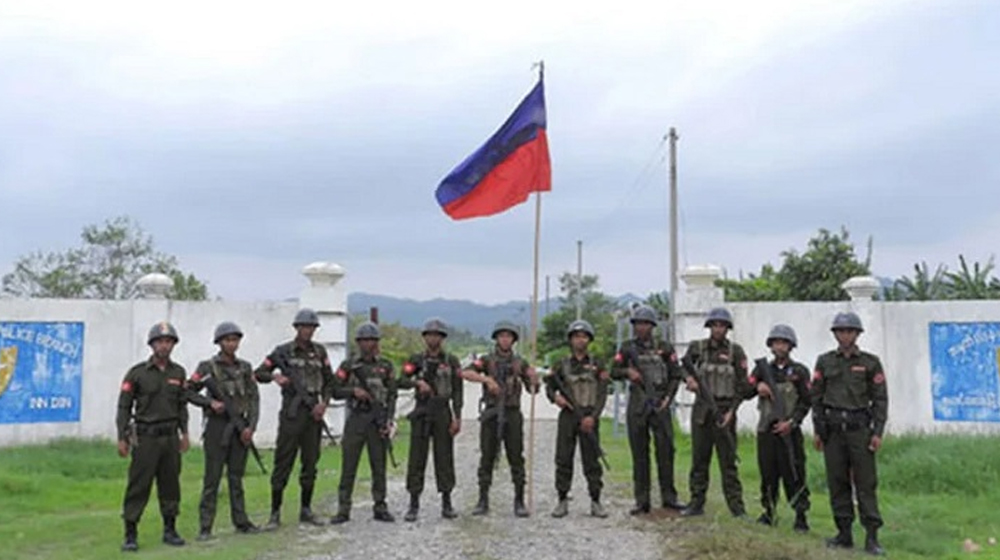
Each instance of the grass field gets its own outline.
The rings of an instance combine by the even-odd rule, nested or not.
[[[1000,521],[995,504],[1000,503],[1000,445],[986,437],[927,436],[923,437],[888,438],[879,459],[881,505],[887,525],[879,536],[893,559],[1000,558],[1000,547],[987,545],[988,537],[1000,537]],[[117,557],[122,534],[120,512],[127,462],[117,457],[112,442],[63,440],[47,445],[0,449],[0,558],[89,559]],[[834,533],[820,454],[809,450],[809,483],[812,491],[811,534],[801,537],[791,531],[792,511],[783,505],[779,528],[768,528],[731,519],[722,499],[717,466],[713,463],[707,515],[697,520],[651,520],[652,529],[663,533],[667,556],[671,558],[759,559],[846,558],[854,555],[825,551],[821,539]],[[286,493],[283,517],[287,524],[277,533],[254,536],[235,536],[228,518],[228,502],[223,483],[216,524],[217,538],[211,546],[185,546],[182,557],[220,560],[277,557],[297,535],[298,488],[294,473]],[[191,542],[197,534],[197,506],[203,458],[197,447],[184,455],[180,533]],[[627,441],[623,432],[616,439],[609,423],[602,427],[602,440],[613,469],[607,475],[623,491],[629,491],[631,469]],[[176,558],[178,550],[160,544],[161,523],[154,494],[139,527],[142,558]],[[753,518],[759,513],[759,488],[753,439],[748,436],[740,440],[741,474],[748,511]],[[251,460],[245,482],[249,513],[255,522],[264,523],[268,512],[269,480]],[[340,448],[324,447],[316,503],[321,513],[332,514]],[[690,462],[690,442],[684,435],[678,440],[677,481],[683,498],[687,497],[687,475]],[[403,463],[406,456],[406,422],[395,442],[396,459]],[[370,478],[363,459],[356,494],[365,495]],[[962,542],[968,537],[981,544],[984,550],[973,556],[962,551]],[[271,451],[263,450],[265,465],[271,469]],[[864,536],[859,526],[854,534],[858,545]],[[404,464],[390,475],[404,476]]]

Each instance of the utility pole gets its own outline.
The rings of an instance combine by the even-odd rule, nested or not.
[[[669,307],[670,311],[669,332],[669,339],[674,342],[676,333],[676,319],[675,315],[676,307],[676,297],[678,290],[678,205],[677,178],[677,158],[676,145],[679,138],[674,127],[670,127],[668,136],[670,152],[669,173],[669,201],[670,223],[670,260],[669,283]]]
[[[582,317],[583,295],[582,290],[582,240],[577,240],[577,276],[576,311],[576,319],[580,320]]]

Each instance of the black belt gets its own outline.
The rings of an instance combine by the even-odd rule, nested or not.
[[[140,436],[146,436],[159,437],[177,434],[178,423],[175,419],[169,421],[150,423],[136,423],[136,434]]]
[[[843,409],[828,407],[824,411],[825,422],[829,426],[831,430],[845,432],[853,431],[868,427],[871,423],[871,415],[869,409]]]

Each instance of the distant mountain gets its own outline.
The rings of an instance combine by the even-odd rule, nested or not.
[[[502,304],[490,305],[464,300],[454,300],[439,298],[427,301],[420,301],[389,296],[356,292],[348,294],[348,312],[352,314],[367,313],[371,307],[377,307],[380,321],[397,322],[409,327],[420,327],[428,317],[441,317],[456,328],[467,330],[479,336],[489,337],[495,323],[501,320],[510,320],[520,324],[528,324],[530,320],[531,306],[529,301],[512,301]],[[644,299],[633,294],[615,297],[619,303],[624,305]],[[545,302],[539,301],[539,322],[545,313]],[[558,299],[552,298],[550,302],[550,311],[558,310]]]

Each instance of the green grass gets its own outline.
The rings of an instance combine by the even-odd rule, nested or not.
[[[129,461],[118,458],[114,442],[97,440],[59,440],[46,445],[3,448],[0,454],[0,559],[30,558],[34,560],[79,559],[103,559],[120,556],[119,548],[124,533],[120,514]],[[162,531],[155,485],[139,526],[140,555],[144,558],[174,558],[180,553],[184,558],[221,560],[277,557],[298,535],[297,520],[299,499],[297,462],[286,490],[282,516],[285,526],[277,532],[258,535],[236,535],[230,523],[228,495],[225,479],[220,487],[213,541],[206,543],[195,542],[204,458],[200,448],[193,448],[183,456],[181,483],[182,496],[178,530],[189,544],[180,551],[160,543]],[[340,448],[325,446],[320,460],[314,509],[325,515],[333,514],[336,504],[336,484],[339,479]],[[270,493],[269,475],[263,475],[251,456],[244,483],[247,509],[252,521],[262,525],[269,515]],[[354,496],[365,496],[371,487],[367,460],[362,458]],[[400,435],[393,441],[397,461],[406,459],[406,422],[400,424]],[[273,466],[273,451],[261,449],[262,457],[269,473]],[[323,544],[323,550],[329,552],[332,544]],[[398,477],[403,467],[389,474]]]
[[[996,504],[1000,503],[1000,446],[993,437],[953,436],[888,437],[878,456],[880,509],[886,525],[880,532],[880,540],[891,558],[905,559],[1000,558],[1000,546],[988,546],[987,541],[991,536],[1000,539],[1000,516],[996,516]],[[662,530],[671,543],[664,551],[684,558],[755,559],[846,558],[851,554],[824,550],[823,539],[835,533],[826,486],[822,455],[809,445],[807,470],[812,506],[809,516],[812,532],[804,536],[794,534],[790,526],[795,513],[784,503],[779,511],[779,527],[769,528],[737,521],[730,517],[721,493],[721,481],[715,457],[710,472],[709,499],[705,518],[664,523]],[[739,441],[740,471],[745,503],[752,520],[760,513],[759,482],[754,438],[749,434],[742,434]],[[631,490],[631,465],[627,437],[622,428],[617,438],[611,436],[612,423],[607,420],[602,429],[602,444],[612,464],[611,479],[625,484]],[[679,492],[686,498],[691,455],[690,440],[686,434],[677,438],[676,479]],[[962,542],[969,537],[982,546],[982,552],[971,555],[963,551]],[[863,530],[855,523],[855,547],[863,545]]]

